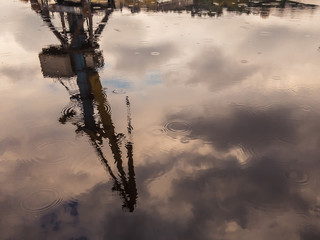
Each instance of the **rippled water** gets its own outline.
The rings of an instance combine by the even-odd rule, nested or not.
[[[320,240],[320,153],[319,149],[320,137],[320,77],[320,5],[318,0],[281,1],[265,0],[230,0],[132,1],[103,1],[99,0],[66,2],[31,0],[2,2],[0,49],[0,125],[0,239],[173,239]]]

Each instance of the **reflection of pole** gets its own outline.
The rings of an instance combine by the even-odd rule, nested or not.
[[[104,131],[103,136],[104,137],[109,139],[109,145],[112,151],[117,166],[121,172],[120,173],[121,175],[125,175],[125,172],[121,168],[122,164],[121,153],[118,143],[118,141],[117,137],[115,133],[115,128],[113,123],[111,117],[110,113],[107,112],[105,106],[109,104],[106,98],[105,94],[103,94],[102,86],[98,74],[95,74],[90,77],[90,81],[94,98],[97,104],[97,108],[100,116]]]
[[[89,39],[91,46],[93,43],[93,23],[92,14],[90,14],[88,18],[89,18]]]
[[[135,206],[137,198],[137,191],[135,179],[134,165],[133,162],[133,147],[131,142],[129,142],[126,146],[127,150],[128,166],[128,172],[129,178],[127,183],[129,184],[125,185],[126,189],[126,191],[130,196],[130,206],[132,207],[132,211],[133,211],[133,207]],[[129,209],[131,209],[130,207]]]
[[[63,32],[64,34],[64,38],[67,39],[67,34],[65,22],[64,16],[64,12],[60,12],[60,16],[62,25]]]
[[[101,34],[105,27],[106,23],[107,23],[109,18],[110,12],[109,10],[106,10],[104,18],[103,18],[97,28],[94,33],[94,37],[97,39]]]
[[[54,34],[56,36],[63,46],[64,46],[68,43],[67,42],[65,38],[61,36],[60,32],[57,30],[56,29],[52,23],[50,18],[49,11],[45,10],[41,10],[40,14],[43,20]]]
[[[112,178],[114,182],[113,190],[116,191],[120,192],[120,195],[124,202],[123,207],[123,208],[127,209],[131,212],[133,212],[136,204],[137,196],[137,192],[135,180],[135,175],[134,170],[133,161],[128,162],[129,176],[128,182],[123,175],[121,178],[121,184],[118,180],[104,156],[102,151],[100,147],[92,137],[91,141],[95,148],[101,161],[105,166],[108,172]],[[122,189],[122,185],[124,186]],[[118,170],[119,172],[119,167]]]
[[[137,197],[137,190],[135,182],[135,176],[133,160],[133,149],[132,136],[132,132],[133,128],[131,122],[131,113],[129,97],[127,96],[126,96],[127,116],[127,120],[128,124],[127,129],[129,137],[129,140],[126,145],[128,162],[128,170],[129,178],[128,182],[127,191],[130,192],[131,198],[131,204],[134,205],[135,205]]]
[[[131,135],[133,128],[131,124],[131,117],[130,102],[128,96],[126,96],[126,100],[127,112],[127,120],[128,124],[127,128],[129,136],[131,137]]]
[[[98,73],[94,72],[89,74],[90,84],[92,93],[97,106],[102,125],[102,129],[98,128],[96,133],[91,132],[85,125],[86,130],[85,130],[90,137],[92,143],[95,147],[98,154],[101,160],[105,165],[112,178],[114,179],[114,190],[120,191],[120,194],[124,201],[123,207],[128,209],[131,213],[133,211],[135,206],[137,197],[137,193],[133,161],[133,149],[132,144],[130,141],[126,144],[128,163],[128,179],[123,168],[123,163],[121,155],[121,151],[119,147],[119,141],[115,132],[115,128],[110,115],[106,108],[108,104],[106,96],[103,91],[101,83],[99,77]],[[97,142],[101,142],[102,145],[101,137],[109,139],[109,145],[111,149],[117,168],[121,182],[117,178],[113,173],[107,161],[103,155],[101,148]],[[127,97],[127,101],[128,107],[130,104],[128,98]],[[127,124],[131,125],[131,119]]]

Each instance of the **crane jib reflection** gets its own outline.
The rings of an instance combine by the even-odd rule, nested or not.
[[[118,191],[123,201],[122,209],[132,212],[136,206],[137,196],[133,158],[132,128],[131,124],[130,107],[130,102],[128,96],[126,97],[127,117],[128,124],[127,129],[127,137],[123,134],[117,134],[111,116],[110,106],[108,102],[107,97],[102,87],[98,71],[104,64],[103,54],[99,49],[98,40],[115,6],[113,1],[109,1],[104,4],[96,4],[92,3],[87,0],[83,0],[79,3],[75,4],[51,4],[47,1],[43,1],[31,0],[32,7],[41,17],[60,42],[58,46],[53,45],[43,49],[39,56],[42,72],[45,77],[56,78],[65,88],[69,92],[70,98],[70,104],[62,112],[59,122],[62,124],[69,122],[76,126],[76,133],[81,133],[88,137],[98,156],[113,180],[113,184],[112,191]],[[105,156],[103,152],[103,144],[107,139],[115,162],[117,174],[115,173]],[[120,145],[124,138],[127,154],[128,172],[126,173],[123,167],[123,162],[121,154]],[[62,27],[56,28],[51,19],[52,13],[59,13]],[[95,30],[93,27],[93,17],[96,13],[100,14],[103,13],[103,17]]]

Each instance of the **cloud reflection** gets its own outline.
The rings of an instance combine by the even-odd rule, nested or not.
[[[149,239],[155,237],[159,239],[197,239],[256,239],[258,233],[260,239],[272,238],[277,239],[315,239],[319,236],[316,228],[318,221],[312,212],[317,200],[317,174],[319,170],[317,163],[320,153],[316,146],[306,151],[303,141],[311,142],[318,138],[316,131],[320,126],[317,120],[320,116],[316,112],[306,113],[298,119],[294,118],[297,108],[289,105],[285,107],[275,107],[262,112],[257,109],[233,109],[223,118],[212,115],[206,120],[212,124],[200,124],[209,130],[222,121],[231,128],[230,132],[224,129],[224,135],[219,135],[217,131],[201,131],[197,127],[203,119],[189,113],[193,139],[211,139],[211,147],[227,153],[233,145],[240,145],[255,150],[257,154],[250,156],[250,163],[243,166],[234,155],[204,155],[199,152],[186,151],[178,153],[173,150],[167,154],[163,154],[163,158],[170,157],[170,161],[150,164],[136,168],[139,176],[140,206],[131,218],[112,206],[116,204],[116,200],[106,196],[105,188],[109,188],[105,184],[97,185],[87,193],[78,196],[78,204],[70,202],[39,219],[38,228],[43,227],[48,234],[57,238],[65,237],[69,239],[83,237],[89,239],[102,236],[114,239]],[[167,199],[157,198],[152,192],[162,191],[161,181],[156,180],[162,178],[170,178],[167,187],[171,188]],[[298,169],[310,176],[306,186],[294,181],[298,176],[287,174],[291,169]],[[253,138],[247,142],[248,135],[243,133],[251,126],[259,133],[260,139],[270,139],[265,142]],[[279,142],[271,139],[295,139],[290,147],[281,146],[280,151],[272,151],[278,147]],[[195,167],[205,163],[205,168],[195,168],[190,172],[186,172],[185,164]],[[72,229],[83,229],[76,234],[62,230],[67,226]],[[277,118],[278,128],[269,128],[273,120]],[[305,226],[300,216],[305,216],[309,225]],[[157,182],[152,188],[148,188],[153,181]],[[173,179],[167,174],[174,171]],[[237,132],[235,126],[244,130]],[[292,159],[282,159],[290,155]],[[287,126],[282,131],[280,126]],[[234,124],[239,121],[241,125]]]
[[[255,72],[258,71],[257,67],[252,64],[244,64],[239,61],[234,60],[233,58],[224,54],[222,49],[218,48],[210,48],[200,52],[189,61],[186,65],[186,70],[177,74],[176,72],[169,73],[166,77],[173,80],[177,77],[184,79],[184,83],[189,84],[203,84],[207,86],[210,90],[218,90],[222,88],[225,88],[231,85],[240,83]]]
[[[40,79],[42,86],[25,84],[25,89],[12,89],[17,99],[4,106],[4,113],[12,112],[10,108],[20,109],[18,102],[25,101],[23,93],[33,88],[31,104],[24,104],[30,115],[15,111],[2,120],[4,133],[14,132],[15,138],[2,138],[0,145],[2,186],[1,190],[0,207],[4,220],[0,222],[0,229],[5,239],[197,239],[316,239],[320,236],[318,230],[319,186],[319,129],[318,84],[308,91],[300,88],[294,93],[288,79],[273,79],[288,88],[279,90],[273,80],[270,88],[265,88],[271,81],[260,82],[255,79],[262,72],[277,71],[275,64],[291,77],[299,76],[305,85],[312,82],[317,64],[316,57],[303,55],[304,60],[312,71],[308,72],[303,68],[292,74],[290,66],[300,62],[299,53],[313,52],[307,43],[315,43],[301,35],[316,29],[310,19],[310,30],[289,31],[282,35],[273,19],[262,23],[254,17],[232,17],[221,20],[223,24],[216,21],[198,23],[193,19],[186,20],[185,15],[160,15],[166,25],[165,17],[178,21],[180,16],[195,34],[181,41],[180,34],[189,32],[175,29],[162,32],[163,28],[154,28],[156,38],[146,34],[142,38],[150,37],[149,45],[142,47],[120,38],[108,38],[103,49],[113,62],[112,67],[101,74],[102,80],[125,73],[125,78],[139,78],[155,69],[160,71],[166,83],[145,87],[149,90],[136,93],[132,91],[134,106],[132,121],[135,128],[135,172],[137,176],[136,184],[139,191],[139,206],[132,215],[122,212],[120,196],[111,194],[112,181],[106,181],[106,175],[87,141],[82,136],[75,139],[74,124],[61,125],[57,120],[59,113],[67,98],[64,88],[53,87],[46,79]],[[100,79],[95,101],[82,95],[76,105],[84,107],[84,101],[93,108],[99,105],[110,122],[103,121],[94,110],[88,116],[92,122],[80,122],[78,130],[95,140],[103,141],[99,133],[105,134],[104,140],[114,151],[108,154],[109,160],[119,153],[115,141],[121,149],[121,135],[114,135],[114,127],[123,128],[123,101],[111,94],[113,125]],[[263,60],[241,62],[242,56],[255,58],[260,41],[239,28],[238,20],[242,25],[246,21],[259,25],[270,24],[279,36],[279,44],[290,61],[278,61],[274,64],[265,64],[276,61],[270,52]],[[62,155],[69,157],[58,163],[46,163],[46,157],[39,158],[39,143],[64,139],[58,150],[51,145],[49,157]],[[20,205],[30,207],[53,202],[50,196],[55,194],[64,201],[37,215],[24,210]],[[149,126],[164,125],[175,132],[174,136],[164,130],[157,137],[148,131]],[[73,111],[69,111],[59,119],[61,123],[78,123]],[[289,38],[297,36],[291,43],[298,50],[292,59],[285,40],[289,32]],[[13,80],[25,72],[22,68],[7,76]],[[176,71],[169,71],[166,64],[173,62],[178,65]],[[204,43],[198,36],[213,37],[215,41]],[[115,177],[122,178],[123,167],[118,165]],[[140,16],[142,21],[150,21],[155,27],[158,20]],[[265,48],[272,50],[277,41],[275,37]],[[229,48],[220,48],[218,42],[229,42]],[[243,85],[249,78],[251,92]],[[293,29],[296,24],[280,21]],[[201,42],[199,49],[192,49],[197,41]],[[109,24],[116,29],[120,28],[115,21]],[[31,196],[43,196],[33,203]],[[165,39],[161,44],[155,40],[160,36]],[[26,122],[26,116],[31,116],[31,124]],[[92,76],[97,76],[97,72],[90,68]],[[216,32],[207,33],[212,25]],[[254,41],[250,45],[244,44],[248,39]],[[241,34],[242,39],[229,37]],[[111,50],[118,43],[124,46]],[[175,79],[186,84],[177,85]],[[242,106],[229,104],[243,102]],[[228,34],[224,28],[233,29]],[[96,85],[84,84],[88,88]],[[99,130],[105,124],[104,132]],[[124,181],[128,188],[130,181]],[[226,89],[231,92],[219,91]]]

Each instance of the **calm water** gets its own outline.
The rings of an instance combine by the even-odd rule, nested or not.
[[[292,1],[222,1],[126,2],[96,2],[94,6],[67,3],[60,5],[31,1],[3,0],[1,4],[0,67],[1,82],[0,87],[0,239],[89,239],[238,240],[320,240],[320,9],[318,0]]]

